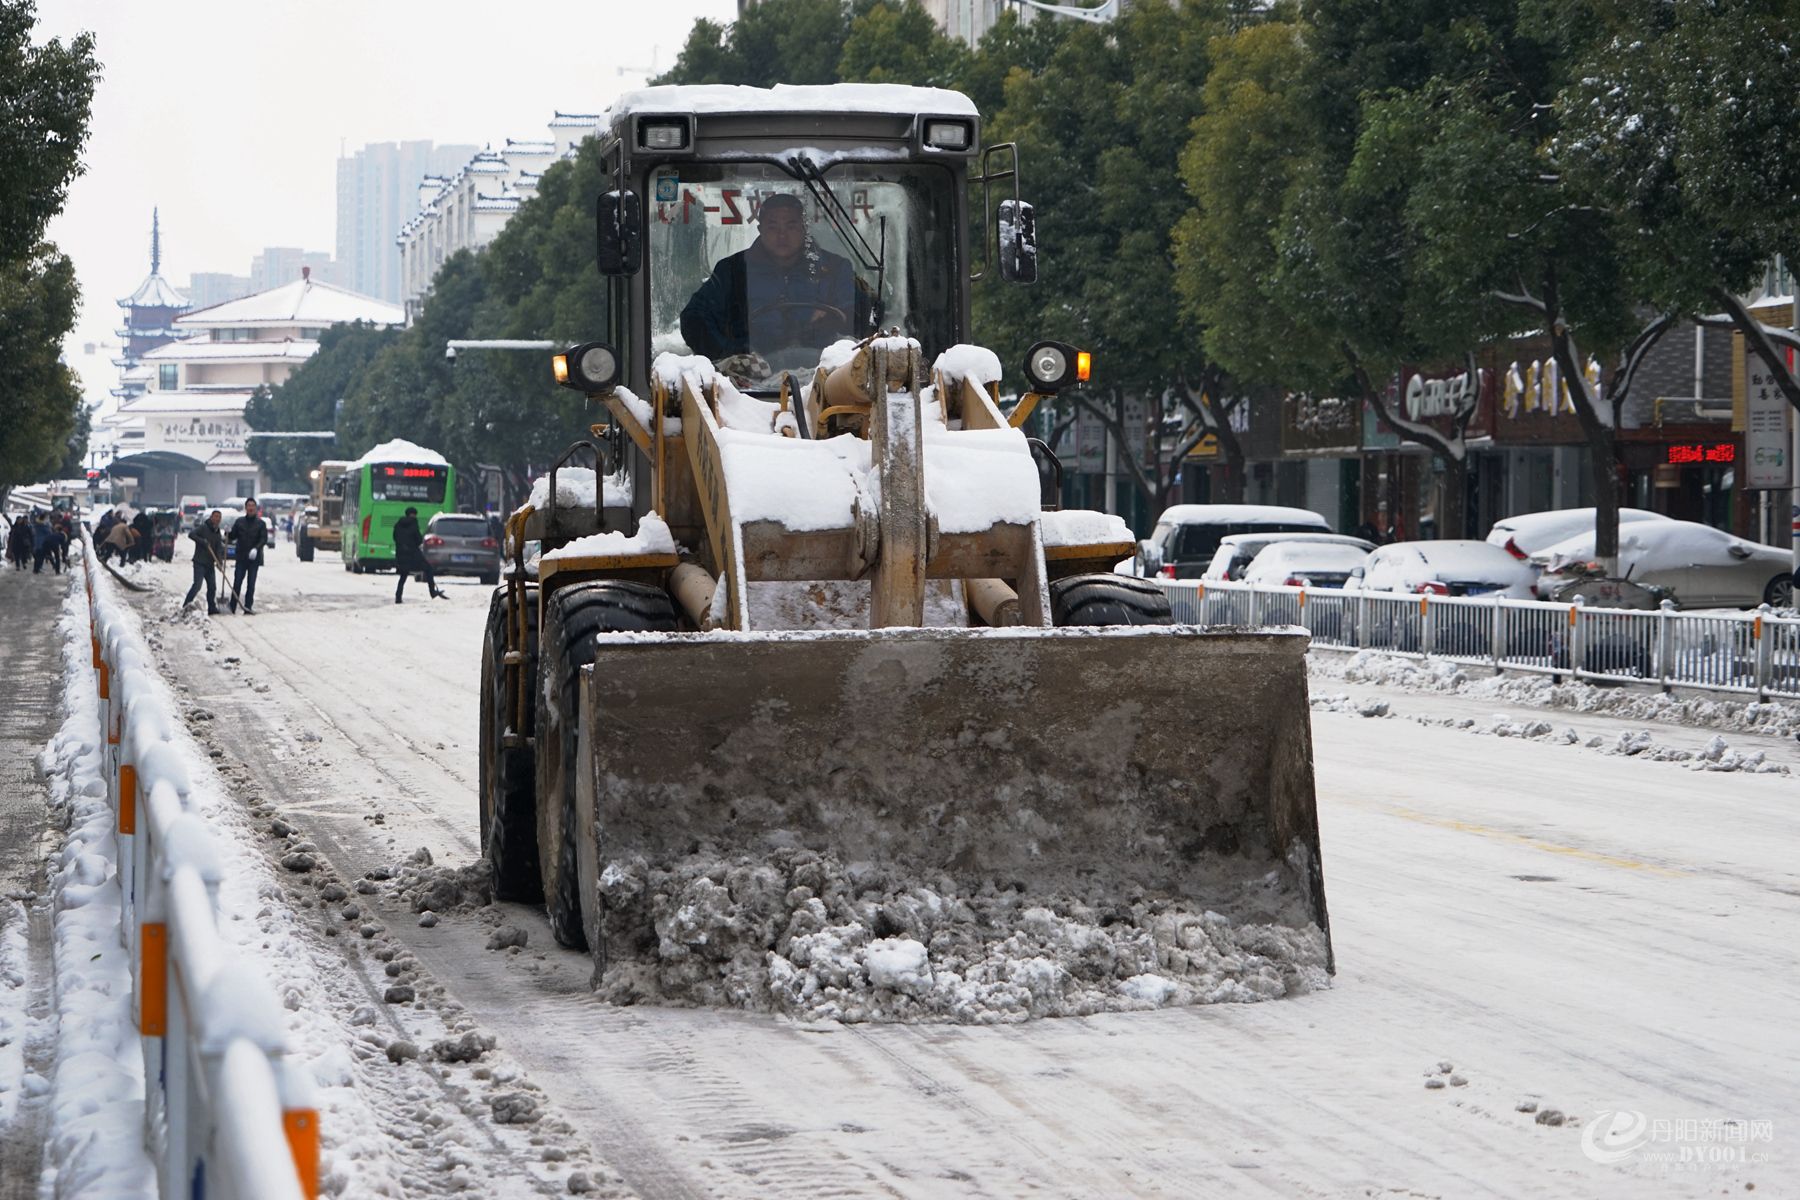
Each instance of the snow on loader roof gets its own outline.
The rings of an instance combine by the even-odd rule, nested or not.
[[[775,114],[806,113],[879,113],[978,116],[974,103],[962,93],[946,89],[889,84],[841,83],[826,85],[777,85],[768,89],[738,85],[664,85],[635,90],[621,95],[608,110],[610,120],[637,113],[752,113]]]

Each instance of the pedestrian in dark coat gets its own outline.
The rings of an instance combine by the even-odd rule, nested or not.
[[[203,584],[207,595],[207,611],[209,615],[217,615],[215,566],[222,569],[225,558],[225,546],[221,535],[222,511],[214,508],[206,519],[196,522],[189,536],[194,544],[193,571],[193,583],[183,602],[183,609],[193,603]]]
[[[404,584],[413,572],[421,573],[432,598],[444,598],[445,594],[437,588],[433,574],[423,552],[423,536],[417,518],[417,508],[409,506],[400,520],[396,522],[393,531],[398,579],[395,596],[395,604],[403,603]]]
[[[42,512],[34,515],[32,527],[33,547],[33,573],[40,573],[46,559],[50,558],[54,569],[56,565],[52,554],[54,531]]]
[[[235,545],[235,567],[232,588],[233,593],[229,605],[232,612],[236,612],[241,598],[246,615],[254,615],[254,596],[256,580],[269,540],[268,526],[260,515],[257,502],[250,498],[245,505],[245,515],[236,520],[226,539]]]
[[[23,570],[34,549],[32,529],[26,517],[22,515],[12,521],[6,544],[6,556],[16,569]]]
[[[137,536],[132,549],[132,556],[135,561],[148,562],[155,539],[154,521],[147,512],[140,510],[133,519],[132,526]]]

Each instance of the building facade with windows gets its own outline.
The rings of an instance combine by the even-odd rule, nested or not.
[[[401,301],[409,321],[418,317],[436,274],[446,260],[459,251],[481,249],[497,235],[524,201],[534,196],[542,173],[557,160],[574,154],[581,141],[597,132],[603,115],[556,113],[548,126],[549,137],[539,140],[508,140],[500,147],[480,150],[449,175],[426,177],[419,182],[417,212],[396,234],[402,281]]]
[[[323,331],[333,325],[358,321],[383,327],[399,325],[404,317],[399,308],[316,280],[303,268],[300,278],[276,288],[186,314],[173,322],[179,338],[144,355],[148,390],[122,406],[114,421],[131,437],[132,452],[115,459],[109,470],[116,477],[136,480],[134,500],[145,505],[173,505],[186,495],[204,495],[211,504],[235,501],[267,486],[247,452],[246,406],[257,387],[279,385],[316,352]]]

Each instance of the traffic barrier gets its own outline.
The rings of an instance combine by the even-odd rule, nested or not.
[[[224,873],[217,845],[199,812],[221,798],[199,788],[186,766],[192,751],[140,633],[96,567],[91,536],[82,530],[79,585],[85,589],[118,857],[123,909],[121,936],[132,961],[133,1007],[145,1065],[145,1143],[156,1166],[163,1200],[316,1200],[319,1188],[319,1122],[313,1082],[285,1045],[284,1008],[271,986],[250,969],[219,932],[218,889]]]
[[[1666,691],[1681,688],[1771,698],[1800,699],[1800,619],[1774,615],[1767,606],[1745,613],[1687,613],[1665,600],[1658,610],[1609,609],[1585,604],[1519,600],[1497,596],[1452,596],[1260,585],[1234,581],[1161,579],[1177,621],[1200,625],[1295,625],[1307,628],[1316,648],[1349,652],[1371,649],[1402,656],[1442,658],[1507,671],[1532,672],[1599,682],[1656,684]]]

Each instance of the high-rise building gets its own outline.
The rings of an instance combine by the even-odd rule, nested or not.
[[[404,223],[418,211],[419,185],[426,175],[452,176],[481,149],[473,145],[436,145],[429,141],[370,144],[338,161],[336,272],[338,284],[361,294],[397,303],[401,296],[401,263],[395,238]]]
[[[295,247],[268,247],[253,258],[250,275],[250,292],[262,292],[283,286],[302,276],[303,272],[319,283],[335,285],[338,281],[338,268],[331,254],[324,252],[306,251]]]
[[[189,285],[186,290],[190,304],[196,310],[205,308],[251,294],[255,290],[249,276],[240,276],[222,272],[195,272],[190,275]]]

